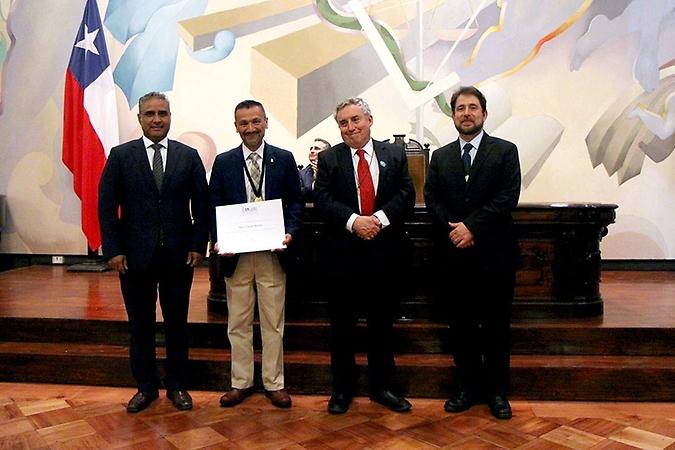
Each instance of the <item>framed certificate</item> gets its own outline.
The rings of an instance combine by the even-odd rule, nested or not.
[[[243,253],[284,248],[283,242],[285,238],[285,232],[282,203],[281,199],[221,206],[216,207],[216,225],[217,229],[219,253]]]

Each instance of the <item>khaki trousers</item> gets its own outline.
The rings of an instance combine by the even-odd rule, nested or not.
[[[262,378],[264,388],[270,392],[284,388],[283,346],[286,276],[275,254],[269,251],[240,254],[236,269],[232,276],[225,278],[228,310],[228,336],[231,347],[231,384],[233,388],[244,389],[254,385],[253,321],[257,292],[257,299],[262,341]]]

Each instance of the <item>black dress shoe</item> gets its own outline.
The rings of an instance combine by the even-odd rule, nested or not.
[[[343,414],[347,412],[352,401],[352,397],[348,395],[341,392],[335,392],[331,397],[328,403],[328,412],[331,414]]]
[[[407,412],[411,410],[412,406],[410,402],[403,397],[393,394],[390,390],[385,390],[370,396],[370,399],[384,406],[393,411],[398,412]]]
[[[445,402],[444,406],[444,410],[448,412],[460,412],[465,411],[472,407],[475,403],[474,399],[465,391],[461,391],[455,396],[450,398]]]
[[[173,404],[178,410],[190,410],[193,406],[192,399],[189,393],[185,390],[167,390],[167,397]]]
[[[138,391],[129,401],[127,407],[127,412],[134,413],[139,412],[148,407],[154,400],[158,398],[158,391],[152,391],[148,392]]]
[[[494,417],[501,420],[508,420],[512,418],[512,410],[510,405],[506,397],[497,395],[490,401],[489,406],[491,412]]]

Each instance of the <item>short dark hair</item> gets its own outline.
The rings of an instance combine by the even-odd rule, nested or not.
[[[483,111],[487,111],[487,102],[485,97],[476,87],[472,86],[460,86],[452,95],[450,104],[452,112],[454,113],[456,103],[457,99],[460,95],[472,95],[478,98]]]
[[[264,116],[266,116],[266,114],[263,104],[255,100],[249,99],[247,99],[237,104],[234,111],[235,115],[238,110],[243,109],[248,109],[256,107],[260,107],[263,112]]]
[[[166,95],[160,92],[153,91],[146,94],[139,98],[138,102],[139,112],[139,114],[142,107],[142,106],[145,102],[152,98],[157,98],[166,102],[169,104],[169,101]]]
[[[322,143],[325,144],[329,149],[331,146],[331,144],[326,140],[322,138],[315,138],[314,141],[315,142],[317,141]]]

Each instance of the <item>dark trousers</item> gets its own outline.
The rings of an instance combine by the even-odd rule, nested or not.
[[[331,366],[333,381],[333,390],[353,396],[356,389],[357,371],[355,359],[355,352],[357,348],[357,323],[359,316],[367,318],[366,343],[368,362],[368,387],[371,394],[390,389],[395,367],[393,348],[393,318],[398,304],[395,289],[391,288],[395,281],[389,263],[382,263],[382,255],[378,253],[376,248],[365,243],[360,250],[347,258],[353,263],[333,267],[330,273],[333,278],[329,295]]]
[[[158,293],[163,317],[166,343],[166,377],[164,381],[165,387],[170,390],[186,389],[188,356],[188,329],[187,322],[189,297],[193,276],[193,269],[187,265],[177,267],[166,263],[167,259],[164,250],[160,247],[156,252],[149,267],[145,270],[128,270],[125,275],[120,275],[121,288],[128,316],[130,331],[130,359],[132,374],[140,391],[156,391],[160,385],[157,369],[155,343],[156,302]]]
[[[474,396],[506,395],[509,387],[510,359],[510,329],[511,311],[515,281],[515,273],[487,271],[468,264],[463,268],[456,266],[446,268],[453,281],[448,288],[446,300],[448,304],[450,336],[459,389],[465,391]]]

